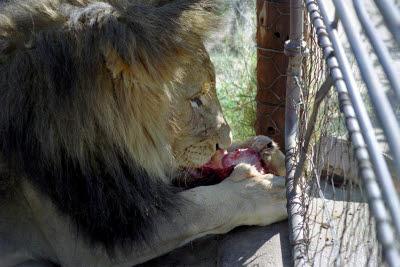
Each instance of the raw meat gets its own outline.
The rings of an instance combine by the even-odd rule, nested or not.
[[[223,179],[228,177],[231,173],[234,167],[241,163],[245,163],[254,166],[261,173],[265,175],[266,171],[262,165],[261,159],[257,152],[249,148],[244,149],[238,149],[232,152],[228,152],[224,150],[217,150],[216,153],[210,161],[204,165],[200,168],[204,171],[213,172],[219,177]]]
[[[220,182],[229,176],[237,165],[241,163],[245,163],[253,166],[262,174],[269,173],[268,169],[264,166],[260,157],[258,153],[250,148],[244,149],[238,149],[229,153],[225,150],[217,150],[215,154],[209,162],[204,165],[200,168],[196,169],[191,169],[187,170],[189,177],[188,176],[185,183],[185,187],[190,188],[202,185],[208,185],[215,184]]]

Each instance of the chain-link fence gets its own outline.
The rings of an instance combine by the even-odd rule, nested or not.
[[[304,176],[307,181],[304,190],[304,205],[308,208],[305,217],[305,223],[308,259],[315,266],[331,266],[335,263],[341,266],[348,264],[352,265],[358,262],[364,265],[371,260],[375,262],[378,249],[373,223],[369,215],[366,197],[362,189],[354,156],[344,118],[340,111],[340,106],[338,100],[338,94],[332,87],[321,102],[318,111],[316,105],[318,91],[329,74],[323,53],[318,41],[314,26],[309,23],[309,16],[305,16],[307,20],[305,37],[310,54],[303,64],[303,76],[301,101],[299,117],[299,140],[306,140],[307,127],[312,123],[311,118],[315,111],[315,126],[314,131],[310,138],[310,145],[305,157]],[[298,152],[302,148],[303,142],[299,142]]]
[[[257,0],[257,7],[257,78],[257,95],[255,100],[257,104],[256,125],[256,131],[257,135],[265,135],[273,138],[280,148],[284,148],[285,110],[286,73],[288,58],[284,53],[283,46],[289,35],[289,2],[274,2],[263,0]]]
[[[297,233],[296,227],[302,228],[301,236],[293,236],[292,246],[301,248],[301,253],[294,256],[295,266],[306,265],[321,266],[399,266],[399,238],[396,225],[400,210],[395,211],[398,200],[398,194],[396,190],[396,161],[397,143],[390,138],[398,137],[397,133],[398,113],[398,104],[396,92],[396,78],[400,77],[399,68],[390,73],[399,63],[397,59],[399,48],[396,42],[396,29],[390,34],[390,25],[387,21],[385,8],[370,2],[353,0],[353,3],[341,1],[311,1],[305,0],[304,38],[309,53],[303,60],[301,77],[295,77],[295,81],[301,89],[300,100],[297,104],[297,142],[293,167],[295,167],[294,182],[297,195],[303,209],[298,209],[298,214],[302,219],[293,224],[291,231]],[[390,70],[385,68],[386,60],[381,58],[380,49],[387,46],[391,62]],[[383,45],[376,47],[367,30],[375,30]],[[374,92],[373,83],[367,75],[377,75],[381,92]],[[363,49],[354,39],[356,37],[364,43],[371,42],[364,48],[368,53],[367,58],[359,51]],[[370,25],[363,22],[362,11],[372,17]],[[371,60],[375,74],[362,69],[370,63],[365,61]],[[390,99],[386,113],[381,111],[385,97]],[[389,30],[382,29],[385,21]],[[391,19],[400,21],[400,16]],[[394,119],[396,122],[386,120]]]

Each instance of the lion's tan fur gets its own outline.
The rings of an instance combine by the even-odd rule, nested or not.
[[[105,56],[107,67],[112,73],[114,79],[116,94],[118,101],[115,106],[119,106],[122,111],[120,114],[114,114],[110,115],[109,120],[115,120],[115,116],[127,116],[115,128],[115,133],[121,144],[127,144],[130,153],[133,154],[140,165],[154,173],[154,177],[163,177],[174,164],[173,156],[166,135],[169,117],[171,101],[171,93],[169,93],[168,87],[160,88],[162,85],[155,84],[151,79],[146,79],[146,73],[140,73],[144,71],[133,70],[118,54],[114,49],[111,48],[105,51]],[[149,82],[141,82],[144,80]]]

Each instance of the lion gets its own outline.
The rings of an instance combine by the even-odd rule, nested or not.
[[[215,90],[215,72],[204,45],[208,32],[218,26],[218,18],[221,12],[220,3],[210,0],[5,0],[0,3],[0,205],[0,266],[131,266],[144,262],[205,235],[225,233],[240,225],[267,225],[286,218],[285,198],[284,157],[272,140],[263,136],[255,137],[244,143],[231,146],[232,139],[230,129],[223,115]],[[248,165],[238,165],[230,176],[221,183],[184,190],[173,186],[171,180],[176,178],[179,169],[200,167],[210,159],[217,149],[231,149],[240,147],[253,147],[279,176],[271,174],[262,175]]]

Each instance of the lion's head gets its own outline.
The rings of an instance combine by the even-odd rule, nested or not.
[[[182,85],[178,86],[179,94],[173,99],[174,113],[172,119],[172,133],[169,141],[178,164],[185,167],[199,167],[205,164],[215,153],[217,147],[222,148],[228,148],[231,143],[231,134],[230,129],[224,117],[216,94],[214,68],[207,57],[203,62],[191,69],[184,78]]]
[[[168,214],[169,206],[176,206],[176,196],[168,181],[172,171],[179,165],[200,166],[210,159],[217,146],[228,147],[231,141],[229,128],[224,119],[216,96],[214,71],[203,43],[205,32],[215,26],[218,10],[212,0],[131,1],[81,0],[11,0],[0,3],[0,149],[10,173],[0,176],[2,180],[15,180],[15,191],[22,180],[29,181],[43,194],[93,242],[112,248],[115,244],[142,240],[148,236],[154,217]]]

